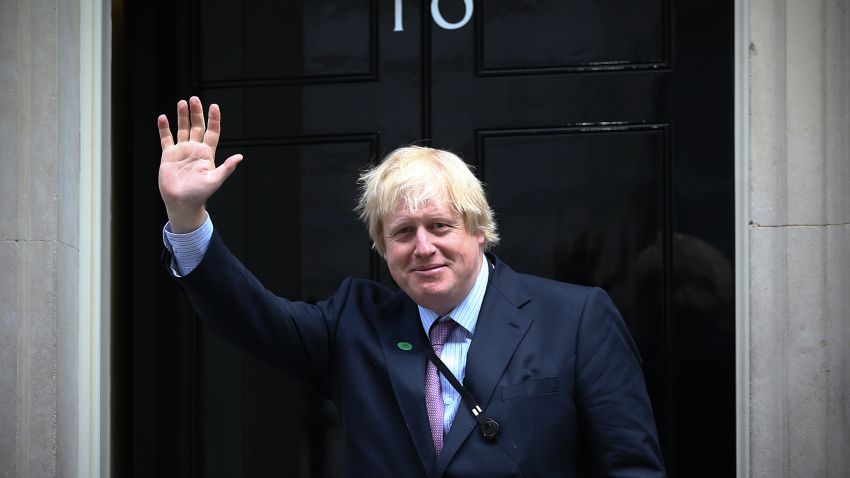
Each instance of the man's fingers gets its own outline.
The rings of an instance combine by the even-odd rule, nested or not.
[[[206,130],[203,111],[201,102],[199,98],[195,96],[192,96],[189,101],[190,117],[191,122],[190,137],[190,141],[200,142],[203,140],[205,128]]]
[[[215,150],[220,136],[220,129],[221,113],[217,104],[210,105],[208,117],[209,121],[208,127],[203,137],[203,141],[212,149]]]
[[[169,123],[166,115],[159,115],[157,122],[160,137],[161,147],[164,150],[174,144],[172,134],[170,130]]]
[[[178,124],[177,139],[178,142],[184,142],[189,140],[189,130],[190,126],[189,119],[189,108],[187,102],[184,100],[180,100],[177,105],[177,126]]]
[[[243,157],[241,154],[236,154],[224,160],[226,161],[216,168],[213,172],[216,182],[220,185],[234,172],[238,164],[242,161]]]

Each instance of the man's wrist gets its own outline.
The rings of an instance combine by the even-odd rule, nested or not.
[[[167,210],[168,218],[171,231],[176,234],[185,234],[196,230],[203,225],[207,219],[208,215],[204,207],[198,210],[182,211]]]

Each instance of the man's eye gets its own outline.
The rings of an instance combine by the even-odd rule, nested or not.
[[[431,230],[438,232],[446,232],[455,228],[454,224],[449,223],[437,222],[431,225]]]
[[[392,234],[395,236],[406,234],[410,232],[411,232],[412,229],[409,227],[403,227],[398,229]]]

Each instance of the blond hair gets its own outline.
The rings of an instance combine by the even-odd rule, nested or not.
[[[361,188],[361,194],[355,210],[367,226],[374,248],[383,256],[385,252],[383,233],[383,218],[402,204],[405,210],[415,212],[428,205],[443,202],[448,203],[453,210],[463,216],[466,230],[471,234],[483,233],[485,238],[484,251],[498,243],[499,238],[493,212],[486,200],[482,184],[474,175],[469,166],[453,153],[439,149],[417,146],[406,146],[393,151],[378,165],[363,172],[358,181]]]

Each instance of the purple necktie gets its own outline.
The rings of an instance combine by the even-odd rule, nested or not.
[[[444,430],[443,426],[444,414],[444,405],[438,371],[436,367],[430,360],[426,360],[427,364],[425,378],[425,400],[428,413],[430,426],[436,454],[438,457],[443,447],[443,440]],[[439,357],[446,339],[457,323],[450,318],[442,321],[437,321],[431,326],[430,337],[431,344],[435,354]]]

